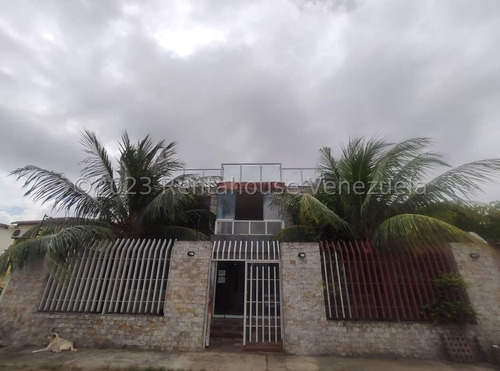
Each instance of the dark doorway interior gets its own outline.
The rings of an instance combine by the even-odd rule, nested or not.
[[[215,302],[214,315],[244,315],[244,291],[245,269],[245,262],[218,262],[217,267],[216,287],[215,296]]]
[[[259,193],[250,195],[248,194],[236,194],[235,217],[236,220],[263,220],[264,213],[263,206],[263,194]]]

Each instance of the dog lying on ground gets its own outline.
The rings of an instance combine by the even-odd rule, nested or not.
[[[64,339],[59,337],[60,336],[56,333],[52,333],[46,338],[49,340],[49,344],[46,348],[33,351],[33,353],[48,351],[55,352],[62,352],[60,351],[67,350],[76,351],[78,350],[73,347],[73,342]]]

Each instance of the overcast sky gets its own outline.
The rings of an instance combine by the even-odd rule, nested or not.
[[[114,149],[123,129],[136,139],[149,133],[158,139],[177,140],[179,156],[191,167],[219,167],[222,162],[280,162],[289,167],[314,167],[320,146],[338,147],[350,137],[379,135],[393,142],[417,136],[434,137],[437,151],[444,152],[452,165],[500,155],[500,2],[496,0],[404,1],[325,0],[181,1],[28,1],[0,1],[0,222],[38,218],[48,211],[23,198],[19,183],[6,175],[14,169],[30,163],[78,177],[77,162],[84,157],[78,143],[81,129],[93,129],[102,141]],[[485,201],[500,198],[500,186],[492,183],[481,198]]]

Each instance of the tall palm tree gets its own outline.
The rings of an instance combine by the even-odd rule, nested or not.
[[[174,177],[175,173],[183,168],[183,163],[176,158],[175,142],[166,143],[162,140],[155,144],[149,135],[136,143],[132,143],[127,133],[123,133],[119,147],[119,156],[115,165],[105,148],[92,131],[82,131],[81,143],[87,156],[82,162],[81,178],[76,182],[72,182],[63,174],[30,165],[14,170],[11,174],[24,181],[25,196],[42,203],[52,203],[54,211],[63,211],[72,217],[45,220],[42,225],[29,231],[0,258],[0,274],[10,266],[14,268],[21,267],[28,262],[41,256],[47,256],[48,260],[64,263],[68,261],[84,247],[94,244],[96,240],[111,240],[117,237],[156,237],[191,239],[207,238],[193,227],[202,216],[205,220],[210,216],[208,211],[197,208],[194,197],[185,189],[186,182],[193,181],[192,177],[182,176]]]
[[[341,156],[336,158],[329,147],[322,148],[317,169],[321,175],[320,179],[310,186],[314,192],[298,195],[285,195],[281,201],[294,217],[297,225],[283,229],[274,238],[279,240],[310,239],[316,240],[336,238],[371,240],[375,246],[388,250],[407,249],[416,252],[446,241],[476,241],[468,233],[440,219],[443,209],[455,203],[467,204],[481,189],[481,185],[500,173],[500,159],[481,160],[456,167],[448,166],[441,154],[428,150],[432,142],[429,138],[414,138],[395,144],[377,139],[355,138],[343,147]],[[448,167],[446,171],[425,182],[429,174],[443,167]]]

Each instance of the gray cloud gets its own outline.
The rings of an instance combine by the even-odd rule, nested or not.
[[[444,1],[387,2],[365,1],[293,1],[275,2],[205,2],[201,3],[110,1],[96,3],[74,1],[17,1],[0,5],[0,111],[1,139],[0,174],[29,162],[77,176],[76,163],[83,157],[77,142],[82,128],[94,129],[109,146],[115,146],[123,129],[136,138],[151,133],[154,137],[178,141],[180,157],[191,167],[218,167],[222,161],[280,161],[289,166],[315,166],[318,148],[325,145],[336,147],[352,135],[381,135],[395,141],[415,136],[430,136],[436,138],[438,150],[448,154],[450,162],[454,164],[500,155],[498,148],[500,95],[498,91],[500,51],[496,35],[500,34],[500,25],[496,20],[500,5],[495,2]],[[485,199],[500,198],[499,186],[495,184],[487,189]]]

